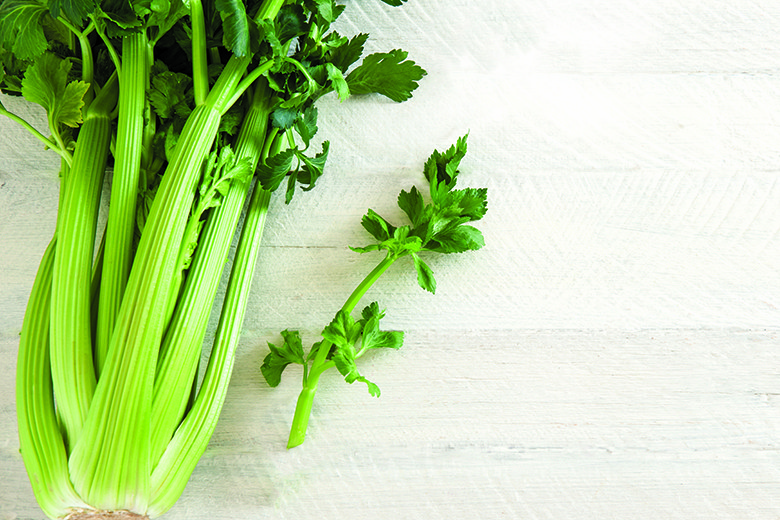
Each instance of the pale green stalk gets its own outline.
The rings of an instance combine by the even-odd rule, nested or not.
[[[152,418],[152,461],[158,461],[185,413],[192,390],[192,382],[195,378],[202,345],[209,317],[236,228],[251,185],[251,177],[243,180],[234,180],[220,204],[209,217],[197,248],[172,320],[168,326],[161,349],[155,384]],[[240,130],[235,151],[237,160],[249,160],[253,171],[261,157],[271,108],[268,88],[257,88],[254,94],[253,102],[245,117]]]
[[[193,405],[172,439],[152,475],[152,486],[154,499],[149,509],[150,516],[157,516],[170,508],[180,496],[192,472],[207,446],[216,425],[224,401],[232,371],[235,351],[239,340],[258,252],[271,193],[258,187],[254,190],[238,246],[212,351],[201,388]]]
[[[208,106],[202,105],[193,111],[177,144],[173,159],[158,189],[137,250],[110,344],[107,359],[98,384],[81,441],[75,447],[70,458],[71,477],[78,492],[87,502],[97,508],[145,511],[149,498],[150,452],[150,422],[152,391],[158,350],[162,337],[164,322],[163,304],[169,293],[170,281],[200,172],[202,158],[211,147],[219,125],[220,113]]]
[[[90,305],[91,276],[97,218],[111,132],[110,115],[116,100],[115,76],[112,76],[111,84],[106,86],[85,111],[76,146],[72,167],[68,175],[57,224],[58,246],[53,268],[51,312],[51,359],[53,386],[57,402],[57,411],[65,432],[66,446],[70,448],[77,442],[89,409],[96,382],[92,354],[92,335]]]
[[[51,369],[49,358],[49,321],[51,297],[51,286],[56,244],[56,236],[51,242],[42,258],[28,302],[20,338],[17,362],[16,389],[16,403],[20,450],[37,502],[47,516],[54,518],[63,516],[70,507],[85,506],[72,487],[68,474],[67,452],[59,429],[52,392]]]
[[[95,351],[96,371],[99,375],[106,358],[111,335],[132,264],[132,253],[136,216],[136,205],[140,175],[141,158],[143,150],[144,114],[146,107],[146,93],[149,83],[149,41],[144,31],[123,37],[122,50],[123,69],[119,78],[120,88],[119,95],[115,161],[107,224],[105,253],[101,279]]]
[[[207,56],[208,50],[206,45],[192,45],[192,51],[193,73],[193,93],[196,106],[204,103],[208,93],[208,61]],[[201,0],[189,0],[190,12],[190,19],[193,37],[193,41],[197,42],[206,40],[205,18]]]
[[[165,308],[182,239],[200,176],[202,162],[211,148],[217,133],[221,116],[226,110],[251,60],[232,56],[203,104],[196,107],[185,124],[156,194],[139,243],[109,347],[109,351],[84,428],[84,434],[70,456],[71,478],[78,493],[95,508],[146,512],[150,500],[151,450],[151,407],[157,357],[165,326]],[[272,0],[268,4],[281,6],[283,2]]]

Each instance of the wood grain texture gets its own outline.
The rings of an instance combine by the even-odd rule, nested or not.
[[[349,0],[338,30],[344,34],[370,32],[370,51],[401,47],[430,72],[410,102],[399,105],[371,97],[341,103],[329,96],[320,103],[320,134],[331,141],[331,158],[319,187],[288,205],[273,201],[231,389],[216,434],[178,505],[163,518],[178,519],[517,519],[780,519],[780,66],[780,4],[772,1],[492,0],[412,0],[397,10],[376,1]],[[387,307],[387,326],[407,330],[406,346],[398,352],[380,352],[364,360],[363,371],[382,388],[382,398],[373,400],[361,386],[348,387],[333,374],[322,379],[305,445],[290,451],[284,449],[301,373],[292,371],[277,389],[267,389],[258,371],[268,341],[278,341],[280,329],[297,327],[310,342],[377,259],[347,250],[367,240],[358,220],[368,207],[401,218],[394,199],[399,190],[423,181],[419,168],[433,147],[444,148],[468,130],[470,151],[462,167],[464,182],[489,188],[490,210],[481,224],[488,246],[478,253],[430,260],[440,284],[435,297],[419,290],[408,267],[396,264],[367,296]],[[24,308],[38,262],[54,228],[58,160],[9,121],[0,124],[0,520],[41,519],[18,453],[14,404],[14,364]],[[41,124],[41,113],[34,106],[4,97],[3,104]]]

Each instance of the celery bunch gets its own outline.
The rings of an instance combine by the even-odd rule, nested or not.
[[[43,257],[28,304],[20,340],[17,377],[17,409],[21,452],[37,501],[48,517],[159,516],[179,498],[213,431],[224,400],[271,193],[286,180],[285,199],[289,203],[298,186],[310,190],[323,173],[329,147],[326,140],[318,153],[310,150],[317,127],[316,99],[332,91],[342,100],[353,94],[380,93],[398,102],[409,98],[425,72],[398,50],[366,56],[359,65],[367,35],[342,36],[329,28],[345,8],[334,0],[71,0],[3,0],[0,6],[0,86],[5,94],[19,94],[47,110],[48,136],[0,105],[0,113],[20,123],[62,159],[60,200],[55,235]],[[241,233],[210,357],[199,386],[199,362],[208,319],[234,234]],[[97,216],[107,168],[113,169],[107,227],[99,230]],[[242,226],[239,222],[245,202],[249,206]]]

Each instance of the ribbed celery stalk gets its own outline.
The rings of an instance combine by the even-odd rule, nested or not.
[[[66,446],[70,448],[77,442],[89,409],[96,382],[92,354],[92,333],[90,307],[90,289],[96,225],[111,133],[110,114],[116,101],[116,79],[112,76],[111,84],[106,86],[85,111],[76,146],[72,167],[68,174],[57,223],[58,246],[54,262],[52,278],[51,324],[51,363],[53,386],[57,404],[57,412],[64,429]]]
[[[101,280],[95,351],[95,359],[98,375],[105,361],[111,335],[132,264],[132,250],[134,234],[141,159],[143,149],[144,115],[146,104],[146,92],[149,82],[149,44],[146,31],[122,37],[122,69],[119,75],[119,91],[114,170],[107,223],[105,251]]]
[[[51,241],[42,258],[28,302],[19,343],[16,384],[16,400],[20,450],[37,501],[46,515],[52,518],[61,517],[72,507],[84,506],[72,487],[68,474],[67,453],[58,425],[52,391],[51,372],[49,356],[49,323],[52,276],[56,245],[56,238]]]
[[[234,233],[251,186],[251,178],[232,181],[228,192],[208,219],[197,248],[173,317],[168,326],[161,348],[156,377],[152,413],[152,459],[156,464],[184,415],[191,394],[209,317],[228,255]],[[252,103],[241,126],[235,150],[237,160],[249,159],[253,170],[261,158],[268,121],[273,101],[268,88],[257,88],[253,94]]]
[[[205,450],[216,425],[226,394],[232,371],[235,352],[239,340],[258,252],[271,193],[258,187],[254,190],[244,222],[230,277],[214,343],[202,385],[193,405],[172,439],[152,475],[152,487],[154,499],[148,509],[150,516],[156,516],[168,510],[180,496],[198,460]]]

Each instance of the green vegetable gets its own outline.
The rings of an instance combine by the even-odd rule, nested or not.
[[[332,0],[181,0],[120,2],[115,0],[2,0],[0,7],[0,86],[5,94],[22,96],[47,110],[47,136],[0,104],[0,113],[21,124],[62,159],[60,199],[55,236],[43,257],[29,301],[20,341],[17,374],[17,407],[21,451],[37,501],[49,518],[87,518],[106,511],[129,511],[138,516],[158,516],[175,504],[212,434],[226,393],[266,216],[273,191],[283,184],[288,204],[299,187],[309,191],[323,173],[330,148],[326,140],[313,151],[317,124],[316,100],[331,92],[342,100],[354,94],[378,93],[400,102],[408,98],[426,72],[397,50],[362,57],[367,34],[344,37],[329,28],[345,8]],[[209,318],[235,233],[240,235],[207,368],[199,379],[199,363]],[[97,229],[100,198],[108,166],[113,169],[106,230]],[[248,200],[248,210],[242,226],[240,216]]]
[[[326,370],[335,367],[348,383],[359,382],[365,383],[371,396],[380,396],[379,387],[358,372],[356,361],[370,350],[377,348],[400,348],[403,342],[403,332],[380,330],[379,323],[385,313],[376,301],[363,308],[359,319],[354,319],[352,312],[368,290],[397,260],[409,256],[416,271],[418,285],[433,294],[437,288],[433,272],[420,256],[423,252],[456,253],[480,249],[485,243],[480,231],[467,223],[481,219],[487,212],[487,188],[471,188],[455,189],[460,163],[467,150],[465,136],[444,153],[435,151],[424,165],[424,174],[429,184],[430,202],[426,202],[421,192],[415,187],[398,195],[398,204],[411,223],[397,228],[370,208],[362,220],[362,226],[378,241],[367,246],[351,248],[358,252],[385,251],[385,256],[351,294],[331,322],[322,331],[322,340],[314,344],[306,355],[298,331],[282,331],[283,343],[279,346],[269,343],[270,351],[260,368],[269,386],[275,387],[280,383],[282,371],[290,364],[303,365],[303,387],[297,402],[288,442],[288,449],[300,445],[304,440],[315,394],[320,377]]]

